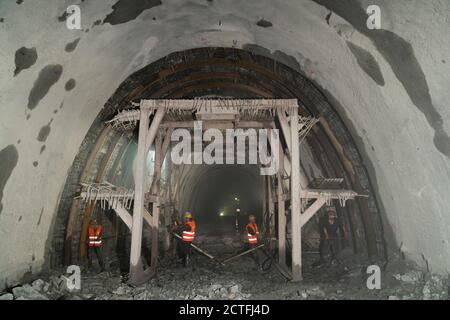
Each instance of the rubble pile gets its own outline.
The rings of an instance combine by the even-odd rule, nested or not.
[[[267,271],[259,271],[250,257],[246,256],[232,261],[223,266],[199,254],[194,254],[192,258],[192,267],[186,269],[181,267],[177,257],[167,257],[161,261],[161,267],[157,276],[141,286],[134,287],[127,284],[126,279],[117,270],[99,273],[83,270],[80,290],[69,290],[66,276],[62,272],[53,274],[23,285],[11,288],[6,292],[0,294],[0,300],[45,300],[54,299],[137,300],[157,300],[162,299],[203,300],[210,299],[229,300],[258,299],[287,299],[304,300],[327,299],[381,299],[400,300],[423,299],[427,300],[448,299],[450,282],[446,277],[434,275],[421,271],[417,268],[392,261],[389,268],[382,270],[381,290],[368,290],[366,283],[367,277],[366,264],[351,262],[344,259],[337,265],[326,265],[319,268],[312,268],[313,262],[317,257],[305,258],[304,281],[300,283],[287,282],[273,267]],[[233,254],[237,246],[231,242],[220,241],[203,242],[201,247],[218,256],[225,256]]]

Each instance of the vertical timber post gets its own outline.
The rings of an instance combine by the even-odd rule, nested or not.
[[[141,104],[138,143],[138,147],[135,164],[135,194],[133,212],[133,216],[131,232],[130,271],[129,279],[130,283],[138,284],[141,280],[143,276],[143,266],[141,258],[142,238],[144,203],[147,183],[146,180],[146,162],[149,148],[152,144],[156,136],[160,124],[165,114],[164,107],[157,110],[150,127],[149,124],[150,109],[143,106],[141,100]]]
[[[275,224],[274,207],[274,203],[272,185],[272,178],[271,176],[267,176],[267,202],[268,206],[267,210],[268,214],[268,226],[270,241],[270,250],[274,249],[274,243],[273,239],[275,235]]]
[[[141,107],[140,112],[140,116],[138,142],[138,147],[135,165],[135,190],[133,214],[132,227],[130,261],[130,282],[135,283],[139,282],[139,280],[143,272],[143,267],[141,259],[142,236],[144,205],[144,200],[146,185],[146,178],[147,140],[147,136],[149,128],[149,121],[150,109]]]
[[[301,216],[300,193],[300,158],[299,151],[298,108],[292,106],[290,113],[291,148],[291,212],[292,256],[292,271],[293,281],[302,281],[302,262],[301,233]]]
[[[153,271],[156,271],[158,256],[159,227],[160,205],[160,182],[162,166],[163,158],[162,151],[162,139],[161,134],[158,134],[155,141],[155,151],[154,174],[154,190],[151,190],[152,193],[156,194],[156,201],[152,205],[152,213],[153,223],[152,232],[151,255],[151,264],[150,266]]]
[[[263,199],[263,204],[262,208],[263,216],[263,222],[262,224],[264,228],[264,230],[268,230],[267,227],[267,184],[266,182],[267,176],[263,176],[262,180],[263,184],[263,191],[262,195]]]
[[[285,267],[286,263],[286,224],[285,207],[285,203],[283,187],[284,159],[284,152],[281,142],[280,144],[279,159],[280,159],[279,163],[278,178],[277,176],[278,184],[277,188],[278,204],[278,250],[279,264]]]

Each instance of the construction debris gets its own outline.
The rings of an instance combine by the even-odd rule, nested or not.
[[[63,273],[50,275],[19,287],[15,287],[0,295],[0,300],[18,299],[23,300],[37,299],[42,300],[55,299],[78,300],[84,299],[103,300],[149,300],[172,299],[200,300],[213,299],[225,300],[262,299],[283,299],[306,300],[329,299],[383,299],[387,300],[448,299],[449,280],[445,277],[424,273],[414,266],[398,267],[402,261],[390,261],[390,268],[384,271],[381,290],[369,290],[366,285],[365,265],[343,258],[339,265],[324,265],[318,269],[311,267],[315,257],[306,258],[304,281],[299,283],[281,281],[280,275],[273,268],[265,272],[259,271],[250,257],[243,256],[222,266],[195,253],[192,258],[192,267],[186,270],[175,257],[167,257],[162,260],[158,275],[146,283],[136,287],[126,284],[126,278],[114,270],[97,274],[83,269],[80,290],[72,291],[67,288],[67,279]],[[198,243],[214,255],[230,255],[242,245],[238,239],[230,237],[225,239],[210,237],[206,240],[199,236]],[[186,271],[190,276],[186,278]]]

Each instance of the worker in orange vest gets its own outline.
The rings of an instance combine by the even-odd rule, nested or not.
[[[100,266],[102,272],[104,270],[104,266],[101,249],[102,247],[102,241],[101,234],[103,229],[101,225],[100,226],[94,218],[90,222],[88,230],[88,247],[87,251],[88,265],[90,269],[92,266],[92,251],[94,251]]]
[[[258,226],[256,222],[256,217],[254,214],[250,214],[248,218],[249,221],[245,229],[245,234],[247,238],[247,244],[244,250],[248,250],[257,246],[258,246],[260,239],[260,234]],[[251,254],[252,259],[254,260],[259,270],[261,267],[259,260],[258,252],[254,250]]]
[[[175,228],[175,232],[179,232],[182,238],[182,241],[180,249],[181,253],[182,261],[184,267],[188,267],[190,264],[191,247],[190,245],[195,238],[196,228],[196,223],[193,217],[192,213],[187,211],[183,216],[183,224]]]

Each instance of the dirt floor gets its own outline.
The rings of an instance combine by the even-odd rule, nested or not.
[[[0,299],[105,299],[109,300],[126,299],[142,300],[153,299],[187,299],[191,300],[216,299],[257,299],[292,299],[297,300],[316,299],[384,299],[399,300],[422,299],[449,299],[449,281],[447,277],[442,277],[422,272],[397,257],[391,257],[392,260],[381,274],[381,289],[368,290],[366,283],[367,279],[366,269],[367,265],[357,261],[351,254],[342,255],[340,264],[327,264],[317,268],[311,267],[318,257],[314,252],[304,252],[304,281],[300,283],[288,282],[273,266],[265,271],[260,270],[249,256],[242,257],[228,263],[224,267],[200,254],[194,253],[192,259],[192,267],[186,269],[182,267],[176,255],[168,255],[160,261],[160,268],[157,276],[144,285],[133,287],[126,284],[126,276],[115,270],[98,273],[97,269],[83,270],[81,281],[81,290],[71,292],[67,289],[65,276],[56,271],[30,283],[10,289],[8,293],[0,294]],[[203,249],[222,259],[231,256],[243,247],[238,237],[217,237],[209,236],[196,238],[196,243]],[[265,256],[260,254],[261,262]],[[270,266],[268,260],[264,267]]]

